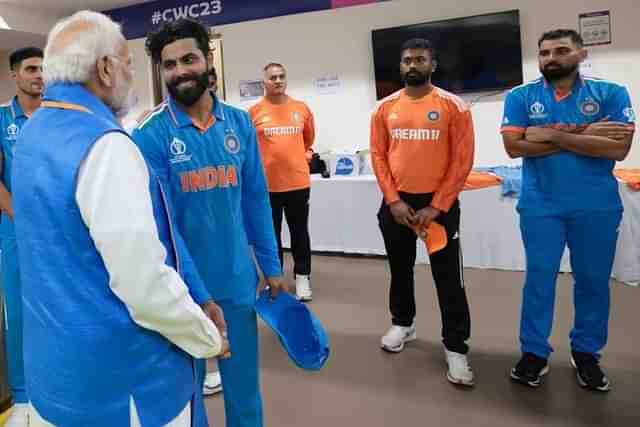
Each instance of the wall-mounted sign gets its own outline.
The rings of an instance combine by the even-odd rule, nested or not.
[[[158,0],[150,2],[143,3],[103,12],[122,25],[124,34],[127,39],[132,39],[144,37],[163,23],[183,18],[194,18],[209,26],[213,26],[294,14],[359,5],[391,0],[299,0],[291,1],[243,0]]]
[[[579,14],[579,30],[584,42],[584,46],[589,46],[609,44],[611,43],[611,22],[610,11],[602,11],[598,12]]]

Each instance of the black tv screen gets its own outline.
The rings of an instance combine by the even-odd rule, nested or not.
[[[437,68],[432,77],[432,82],[439,87],[454,93],[490,91],[509,88],[522,83],[522,54],[519,15],[517,10],[383,29],[373,30],[372,35],[377,99],[381,99],[400,89],[404,86],[401,80],[399,71],[401,47],[405,41],[414,38],[424,38],[430,40],[436,49]]]

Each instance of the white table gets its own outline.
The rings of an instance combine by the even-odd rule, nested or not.
[[[384,245],[377,223],[377,215],[382,196],[373,175],[353,177],[334,177],[327,179],[312,175],[310,226],[312,250],[322,252],[337,252],[357,254],[385,255]],[[465,267],[484,268],[523,271],[525,267],[525,258],[519,228],[518,216],[515,210],[516,199],[501,197],[501,187],[496,186],[475,190],[463,191],[460,196],[461,208],[461,240]],[[625,209],[618,242],[613,274],[620,281],[631,283],[640,281],[640,192],[633,192],[624,183],[620,183],[620,191]],[[428,263],[428,258],[423,244],[419,240],[417,263]],[[567,251],[562,258],[561,271],[571,272]],[[289,248],[289,233],[285,223],[283,230],[283,245]]]

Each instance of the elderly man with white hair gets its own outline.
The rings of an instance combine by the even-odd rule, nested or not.
[[[193,359],[229,355],[223,315],[209,296],[174,225],[170,208],[157,178],[117,120],[133,105],[131,57],[119,26],[102,14],[83,11],[59,22],[49,34],[43,67],[46,90],[42,106],[21,131],[13,169],[15,222],[23,277],[25,373],[31,407],[30,427],[192,426],[204,409],[194,376]]]

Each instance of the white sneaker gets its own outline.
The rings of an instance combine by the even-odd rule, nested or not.
[[[396,325],[392,325],[385,335],[381,339],[381,346],[384,350],[395,353],[400,352],[404,349],[405,343],[416,340],[416,335],[415,322],[412,326],[406,327]]]
[[[448,351],[445,347],[445,355],[448,366],[447,379],[454,384],[466,386],[474,386],[474,376],[471,367],[469,366],[467,356],[464,354]]]
[[[5,427],[28,427],[29,423],[29,405],[23,403],[21,404],[16,404],[12,407],[11,412],[4,426]]]
[[[296,295],[297,299],[301,301],[312,301],[312,292],[310,284],[310,277],[306,275],[296,275],[295,277]]]
[[[219,372],[210,372],[212,373],[207,373],[205,379],[203,387],[203,396],[209,396],[221,392],[222,388],[221,377]]]

